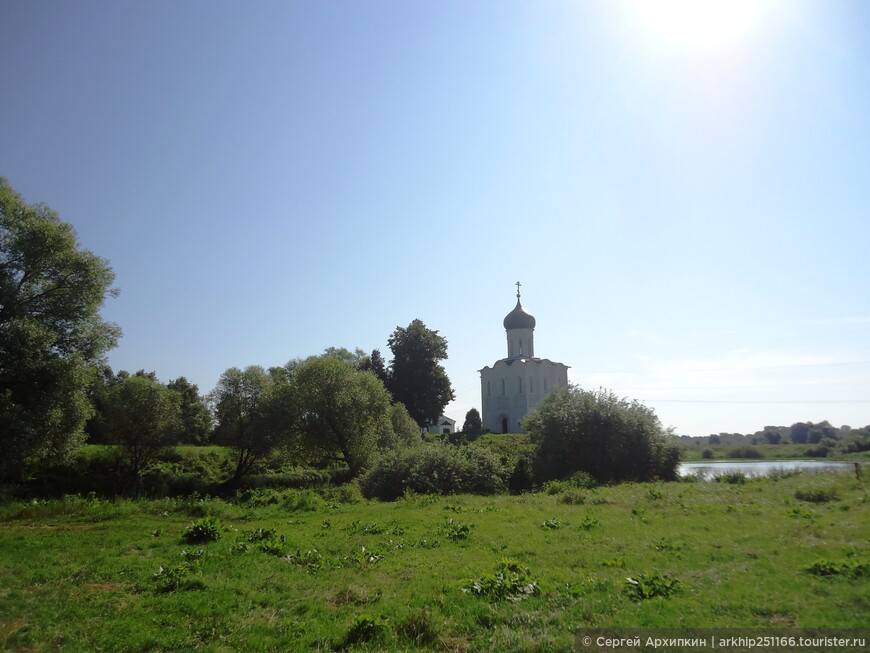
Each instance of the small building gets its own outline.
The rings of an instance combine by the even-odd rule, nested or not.
[[[431,434],[450,434],[455,433],[456,429],[455,426],[457,421],[442,415],[438,419],[435,423],[426,427],[425,432]]]
[[[481,376],[482,416],[483,428],[495,433],[524,432],[519,421],[536,407],[548,392],[568,386],[567,365],[535,356],[534,343],[534,330],[536,326],[536,319],[522,307],[520,299],[520,285],[517,281],[517,305],[504,319],[503,324],[507,337],[507,357],[479,370]]]

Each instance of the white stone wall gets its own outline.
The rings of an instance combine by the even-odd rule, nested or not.
[[[569,366],[545,359],[524,358],[498,360],[492,367],[487,366],[481,370],[482,419],[484,428],[496,433],[504,432],[504,420],[507,419],[507,432],[523,432],[519,422],[526,414],[537,406],[545,394],[558,388],[568,387],[567,372]]]

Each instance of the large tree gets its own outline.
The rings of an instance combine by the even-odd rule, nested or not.
[[[183,376],[167,383],[167,387],[179,395],[181,415],[181,428],[179,439],[180,443],[201,445],[207,443],[211,430],[211,416],[199,392],[198,386],[190,382]]]
[[[181,426],[180,396],[150,376],[137,374],[122,379],[110,387],[106,395],[103,410],[105,429],[111,440],[121,446],[133,489],[138,495],[142,472],[155,461],[162,450],[175,442]]]
[[[230,483],[236,482],[252,471],[257,462],[272,452],[281,442],[282,431],[276,427],[273,409],[277,403],[274,396],[277,373],[269,374],[261,366],[249,366],[243,370],[233,367],[224,372],[209,397],[217,423],[214,432],[214,438],[217,443],[231,447],[235,451],[236,467]]]
[[[388,374],[388,387],[395,400],[404,404],[412,418],[422,427],[435,422],[442,413],[447,404],[455,398],[449,378],[439,361],[447,359],[447,340],[436,331],[428,329],[420,319],[414,319],[407,328],[397,327],[388,340],[393,356]]]
[[[104,300],[111,291],[114,275],[107,261],[80,247],[73,226],[61,221],[58,214],[43,204],[29,205],[11,187],[5,179],[0,178],[0,477],[14,478],[25,472],[29,463],[61,458],[75,450],[84,440],[83,426],[93,411],[87,392],[97,372],[96,366],[116,343],[120,333],[118,327],[103,320],[99,312]]]
[[[482,420],[479,411],[475,408],[471,408],[466,414],[462,428],[462,432],[471,436],[480,436],[483,432]]]
[[[680,452],[651,409],[637,401],[628,401],[607,390],[588,391],[572,386],[548,394],[534,411],[524,418],[522,425],[537,446],[534,463],[536,477],[540,481],[566,478],[579,471],[586,472],[601,482],[640,481],[656,479],[675,480]]]
[[[295,391],[297,418],[295,425],[307,450],[323,460],[334,460],[346,463],[354,475],[365,467],[378,448],[379,437],[391,418],[389,393],[373,373],[358,370],[352,363],[327,354],[305,360],[292,371],[292,381]]]

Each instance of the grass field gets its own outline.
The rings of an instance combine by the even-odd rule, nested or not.
[[[188,499],[113,501],[81,498],[9,504],[0,509],[0,647],[15,651],[325,650],[572,651],[577,627],[675,626],[696,627],[728,626],[866,627],[870,606],[870,506],[865,485],[851,473],[805,475],[763,480],[628,485],[587,490],[555,486],[548,492],[516,496],[407,497],[392,504],[361,500],[352,486],[323,490],[264,490],[243,494],[235,501]],[[218,535],[215,541],[185,541],[182,534],[198,521],[192,536]]]

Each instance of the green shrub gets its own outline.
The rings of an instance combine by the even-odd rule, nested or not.
[[[571,489],[558,496],[558,502],[560,503],[572,505],[584,505],[587,501],[587,493],[578,489]]]
[[[390,451],[378,458],[372,467],[359,479],[359,485],[364,497],[391,501],[396,500],[408,491],[421,494],[441,494],[464,493],[491,494],[503,489],[503,468],[495,456],[484,449],[476,447],[457,447],[429,444],[417,447]]]
[[[703,459],[712,459],[714,456],[714,452],[710,449],[705,449],[702,453],[701,455]]]
[[[218,520],[214,516],[209,516],[201,519],[188,526],[182,533],[182,540],[188,544],[205,543],[218,540],[221,535],[221,526]]]
[[[628,401],[607,390],[585,391],[575,386],[549,393],[534,410],[524,418],[523,427],[530,435],[531,443],[537,444],[534,465],[536,479],[540,482],[556,479],[565,479],[578,472],[584,472],[599,483],[656,480],[676,480],[681,449],[662,426],[652,409],[637,401]]]
[[[765,457],[763,452],[753,446],[747,445],[735,448],[729,451],[727,455],[731,458],[746,459],[761,459]]]

